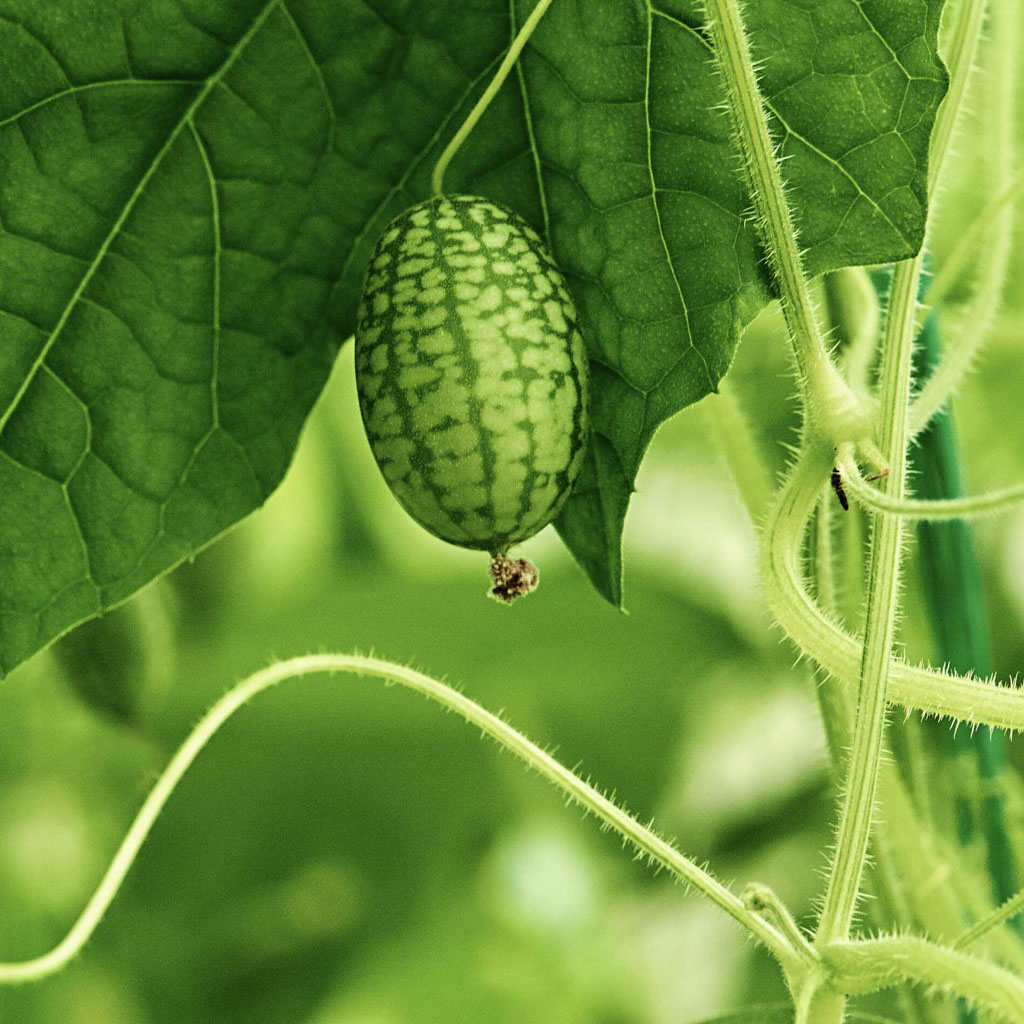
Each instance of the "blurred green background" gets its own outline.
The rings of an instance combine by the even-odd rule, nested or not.
[[[370,651],[444,677],[554,751],[738,887],[753,879],[770,884],[809,923],[832,835],[832,791],[810,673],[768,619],[757,585],[756,536],[716,450],[705,408],[687,410],[661,430],[642,470],[626,533],[626,616],[594,595],[550,528],[522,550],[541,567],[541,589],[511,609],[487,600],[486,558],[436,542],[405,517],[379,478],[359,423],[348,346],[307,428],[287,481],[266,507],[196,560],[16,671],[0,689],[0,959],[30,958],[56,943],[81,909],[154,778],[201,712],[233,682],[273,659],[315,650]],[[775,1003],[785,996],[776,969],[739,928],[703,901],[649,870],[539,780],[455,718],[417,698],[373,681],[339,677],[286,683],[248,707],[217,736],[174,795],[92,943],[66,973],[43,984],[0,992],[0,1019],[21,1024],[309,1023],[314,1024],[685,1024],[749,1003]],[[955,403],[969,490],[1003,486],[1024,478],[1022,259],[1018,248],[1002,315],[980,365]],[[731,379],[754,419],[772,477],[781,471],[797,423],[779,318],[771,309],[747,331]],[[996,667],[1005,678],[1024,664],[1024,512],[982,522],[977,532],[990,606]],[[981,129],[984,105],[977,96],[933,241],[936,264],[987,199]],[[912,563],[903,640],[911,656],[927,657],[930,645]],[[890,996],[863,1005],[896,1016]]]

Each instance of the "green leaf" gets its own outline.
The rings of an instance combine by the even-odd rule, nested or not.
[[[556,3],[522,62],[524,77],[538,95],[537,140],[549,188],[553,247],[574,288],[596,368],[592,419],[598,444],[606,438],[618,456],[620,472],[603,474],[599,489],[576,495],[557,522],[560,531],[606,598],[622,603],[619,539],[623,521],[606,525],[604,557],[593,561],[596,536],[587,525],[612,508],[623,517],[639,464],[654,431],[665,418],[713,390],[729,365],[741,329],[767,300],[767,288],[728,122],[695,3],[662,0],[653,6],[620,6],[617,34],[590,8],[585,15]],[[941,0],[864,3],[842,0],[825,5],[809,0],[761,0],[743,5],[789,189],[809,274],[858,263],[885,262],[911,256],[922,244],[926,206],[926,162],[931,125],[947,81],[936,51]]]
[[[341,339],[350,334],[365,261],[378,232],[391,217],[426,194],[432,162],[484,87],[532,2],[446,0],[402,5],[384,0],[192,0],[187,4],[122,0],[0,0],[0,423],[0,674],[84,619],[106,610],[205,545],[260,504],[279,482]],[[620,536],[633,480],[653,431],[666,417],[712,390],[730,363],[740,329],[767,299],[765,279],[720,95],[692,4],[666,0],[657,9],[638,0],[556,1],[514,73],[450,169],[447,185],[513,205],[547,235],[575,290],[594,366],[594,448],[585,481],[557,525],[603,594],[621,602]],[[779,131],[810,269],[906,257],[921,244],[926,139],[945,80],[934,50],[940,0],[837,0],[830,4],[766,1],[747,5]]]

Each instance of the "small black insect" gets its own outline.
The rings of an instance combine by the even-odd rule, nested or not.
[[[843,486],[840,471],[838,467],[834,465],[831,475],[831,484],[844,511],[849,511],[849,502]]]

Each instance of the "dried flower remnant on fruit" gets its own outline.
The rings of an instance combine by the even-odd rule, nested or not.
[[[488,594],[501,602],[508,604],[536,589],[539,581],[538,569],[527,559],[512,560],[499,554],[492,559],[489,569],[494,585]]]

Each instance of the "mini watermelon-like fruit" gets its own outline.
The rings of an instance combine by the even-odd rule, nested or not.
[[[540,237],[515,213],[480,197],[443,195],[408,208],[386,228],[371,257],[357,318],[355,349],[357,386],[362,416],[373,453],[389,487],[410,515],[438,538],[492,554],[493,595],[508,602],[536,586],[536,570],[527,562],[507,559],[508,547],[532,536],[554,519],[568,498],[582,464],[587,432],[588,373],[585,348],[567,285]]]

